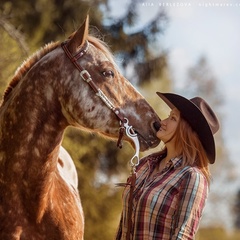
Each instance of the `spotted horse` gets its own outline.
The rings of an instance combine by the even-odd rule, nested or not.
[[[82,240],[84,233],[84,219],[76,180],[69,181],[65,167],[68,162],[72,168],[71,158],[65,159],[61,145],[65,129],[70,126],[99,133],[117,140],[122,123],[127,119],[138,137],[141,151],[154,147],[159,143],[156,134],[159,118],[151,107],[134,87],[120,73],[114,61],[108,46],[99,39],[88,34],[89,21],[87,17],[81,27],[69,37],[66,41],[50,43],[35,53],[20,66],[5,91],[0,109],[0,239],[7,240],[27,240],[31,239],[42,240]],[[123,140],[131,141],[123,134]]]

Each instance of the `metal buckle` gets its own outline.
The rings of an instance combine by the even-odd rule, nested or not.
[[[136,167],[139,163],[139,156],[140,146],[139,141],[137,135],[134,131],[132,127],[128,125],[129,121],[127,118],[124,118],[125,122],[123,124],[125,128],[126,134],[129,138],[131,138],[135,146],[135,153],[133,157],[131,158],[130,163],[130,164],[132,168],[132,172],[135,173],[135,169]]]
[[[86,70],[82,70],[80,73],[80,75],[84,81],[86,81],[88,84],[91,80],[92,82],[92,79],[90,73]]]

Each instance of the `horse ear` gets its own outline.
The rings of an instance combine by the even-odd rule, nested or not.
[[[77,49],[83,45],[87,39],[89,26],[89,16],[88,14],[85,20],[81,26],[75,33],[68,43],[67,46],[70,52],[73,54],[77,52]]]

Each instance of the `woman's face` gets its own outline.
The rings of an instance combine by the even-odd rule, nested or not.
[[[173,108],[170,113],[169,117],[161,121],[161,126],[159,130],[156,135],[157,135],[157,137],[165,143],[166,143],[172,140],[176,130],[179,122],[180,120],[180,112],[175,108]]]

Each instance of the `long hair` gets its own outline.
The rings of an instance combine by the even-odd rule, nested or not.
[[[196,166],[199,168],[206,178],[208,182],[209,185],[210,183],[210,179],[209,162],[208,158],[204,149],[196,133],[186,121],[182,118],[181,117],[177,128],[175,134],[175,146],[177,150],[181,152],[183,159],[183,166],[187,166],[188,165],[192,166]]]

